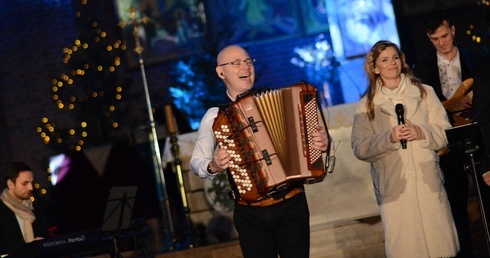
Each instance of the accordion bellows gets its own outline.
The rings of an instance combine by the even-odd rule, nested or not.
[[[316,126],[319,122],[319,108],[316,89],[312,85],[304,83],[299,83],[292,86],[280,89],[251,93],[239,97],[229,106],[220,110],[213,126],[213,130],[220,148],[227,150],[231,157],[229,169],[230,175],[242,200],[254,202],[260,200],[275,192],[287,187],[292,181],[300,181],[309,184],[323,181],[326,173],[321,151],[310,148],[312,133],[317,131]]]

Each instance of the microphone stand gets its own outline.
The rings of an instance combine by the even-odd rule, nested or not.
[[[173,250],[175,245],[174,230],[168,197],[166,191],[166,187],[164,173],[156,129],[148,87],[146,77],[144,65],[144,61],[142,56],[143,48],[141,45],[138,35],[138,26],[147,23],[149,19],[145,16],[141,19],[136,19],[136,9],[133,7],[130,8],[130,21],[126,22],[121,22],[120,26],[124,27],[127,25],[133,25],[133,34],[136,46],[134,50],[138,55],[138,59],[143,83],[147,108],[151,130],[149,134],[153,163],[157,181],[157,190],[159,194],[159,200],[165,213],[167,220],[168,231],[166,235],[166,241],[164,249],[167,250]]]
[[[486,239],[485,240],[488,254],[490,254],[490,234],[487,221],[486,216],[485,208],[483,203],[482,198],[480,187],[480,183],[478,179],[482,176],[478,173],[477,169],[474,156],[479,150],[479,146],[470,140],[469,140],[464,144],[465,153],[469,155],[470,159],[470,164],[465,166],[466,171],[469,171],[471,168],[472,174],[473,172],[474,187],[477,193],[477,198],[480,210],[480,214]]]

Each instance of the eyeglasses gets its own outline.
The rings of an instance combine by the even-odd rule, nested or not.
[[[219,66],[232,65],[232,66],[239,67],[244,63],[248,66],[253,66],[256,60],[255,59],[247,58],[249,59],[241,60],[237,60],[230,62],[217,65]]]

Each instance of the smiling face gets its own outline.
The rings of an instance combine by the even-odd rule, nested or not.
[[[253,64],[249,55],[244,49],[238,46],[229,46],[220,52],[217,59],[218,65],[216,71],[218,75],[224,82],[231,97],[235,99],[237,95],[238,95],[252,89],[255,78],[255,72]]]
[[[383,81],[383,85],[390,88],[397,87],[401,79],[400,75],[402,70],[402,60],[399,53],[396,48],[392,47],[388,47],[380,53],[375,62],[375,67],[374,72],[380,76]]]

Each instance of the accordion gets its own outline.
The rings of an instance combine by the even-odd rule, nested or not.
[[[231,157],[228,175],[234,183],[236,191],[244,201],[258,201],[277,191],[287,188],[292,181],[301,181],[306,184],[322,182],[326,175],[326,170],[321,151],[311,148],[312,138],[312,133],[316,132],[320,117],[324,120],[318,102],[317,91],[311,84],[299,83],[292,86],[275,90],[267,90],[243,94],[237,97],[236,101],[219,111],[213,125],[213,129],[219,148],[227,150]]]

